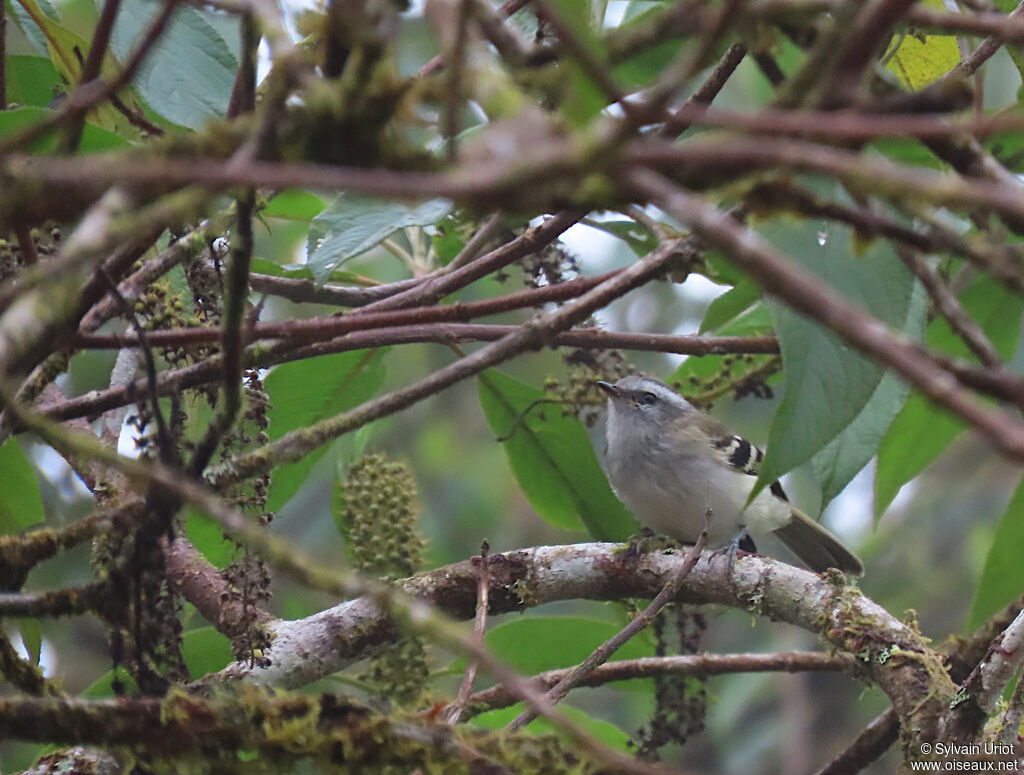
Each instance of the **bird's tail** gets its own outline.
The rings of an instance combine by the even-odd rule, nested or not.
[[[831,533],[817,522],[797,508],[792,507],[792,518],[789,523],[773,532],[808,568],[816,572],[821,572],[829,568],[834,568],[851,575],[862,576],[864,571],[862,562]]]

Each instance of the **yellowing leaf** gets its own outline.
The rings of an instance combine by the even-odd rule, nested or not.
[[[957,64],[962,58],[955,37],[946,35],[919,35],[907,34],[899,42],[898,47],[889,59],[886,65],[889,70],[894,73],[907,88],[917,91],[931,84]],[[921,4],[939,9],[945,9],[942,0],[923,0]]]
[[[34,0],[16,0],[38,27],[45,38],[51,62],[62,80],[72,88],[81,81],[83,62],[88,53],[90,45],[86,39],[49,17]],[[126,138],[138,138],[138,132],[112,105],[104,104],[89,112],[91,122]],[[119,68],[113,56],[106,55],[101,66],[101,74],[107,78],[115,77]]]

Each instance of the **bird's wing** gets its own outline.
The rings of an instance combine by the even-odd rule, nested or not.
[[[724,465],[739,473],[755,476],[759,473],[760,464],[763,458],[763,452],[749,441],[738,435],[732,433],[722,424],[713,420],[705,426],[711,438],[715,458]],[[776,480],[768,487],[772,494],[783,500],[788,499],[780,483]]]

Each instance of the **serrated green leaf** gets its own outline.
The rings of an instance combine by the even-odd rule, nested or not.
[[[967,628],[974,630],[983,624],[985,620],[1016,599],[1024,592],[1024,564],[1020,560],[1020,547],[1024,545],[1024,482],[1020,483],[996,529],[991,546],[983,567],[982,575],[972,601]]]
[[[875,510],[876,520],[886,510],[902,486],[920,473],[929,464],[937,458],[966,426],[962,421],[915,391],[892,423],[878,449],[878,464],[875,479]],[[980,276],[960,296],[961,303],[969,316],[979,323],[991,342],[1004,359],[1010,358],[1017,345],[1024,301],[990,276]],[[961,339],[950,328],[944,317],[938,317],[928,327],[925,338],[928,348],[959,358],[975,360]]]
[[[831,331],[777,303],[771,303],[785,369],[786,391],[773,422],[759,480],[762,487],[807,461],[826,446],[859,415],[877,389],[885,369],[853,349]],[[907,327],[915,280],[887,243],[875,240],[863,251],[848,227],[825,222],[777,220],[764,226],[761,231],[775,246],[820,277],[854,303],[897,330]]]
[[[272,407],[268,412],[268,435],[272,441],[295,429],[307,426],[357,406],[375,395],[382,385],[386,374],[382,359],[384,349],[368,351],[356,351],[318,357],[281,365],[272,370],[264,382]],[[274,469],[267,501],[267,510],[277,511],[296,493],[314,465],[326,451],[326,446],[321,446],[300,460]]]
[[[909,385],[892,372],[886,371],[874,393],[858,416],[834,439],[811,459],[811,463],[822,492],[822,507],[830,502],[873,458],[889,426],[906,401],[910,391]],[[915,284],[907,322],[902,330],[917,342],[923,337],[927,296],[922,286]]]
[[[544,392],[491,369],[478,378],[479,398],[491,430],[503,440],[503,447],[517,481],[537,514],[554,526],[565,529],[579,529],[582,523],[597,540],[624,540],[638,528],[621,502],[614,496],[582,426],[576,419],[562,416],[560,407],[538,407],[536,402],[544,398]]]
[[[401,228],[432,225],[452,211],[453,203],[445,199],[433,199],[414,206],[362,195],[342,194],[325,208],[312,222],[307,245],[308,262],[317,282],[324,282],[334,269],[349,259],[373,247]]]
[[[177,9],[168,27],[146,57],[133,82],[150,108],[172,124],[199,130],[211,117],[222,117],[226,111],[238,67],[238,61],[220,34],[194,8],[184,5]],[[111,38],[111,48],[122,61],[128,58],[137,43],[151,26],[159,9],[152,3],[145,0],[122,0]]]
[[[44,522],[45,514],[38,481],[32,466],[15,438],[11,437],[0,448],[0,534],[15,534],[31,526]]]

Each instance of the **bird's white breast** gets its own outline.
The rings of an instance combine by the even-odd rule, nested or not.
[[[704,526],[706,512],[711,511],[711,522],[708,546],[721,546],[732,540],[743,526],[756,538],[784,525],[790,518],[789,506],[765,490],[744,510],[756,477],[733,471],[710,455],[697,441],[669,450],[655,438],[639,439],[623,434],[615,434],[611,427],[610,439],[635,439],[626,446],[621,446],[607,457],[609,479],[616,493],[638,520],[656,532],[687,542],[695,542]],[[609,424],[619,420],[613,412],[609,417]]]

